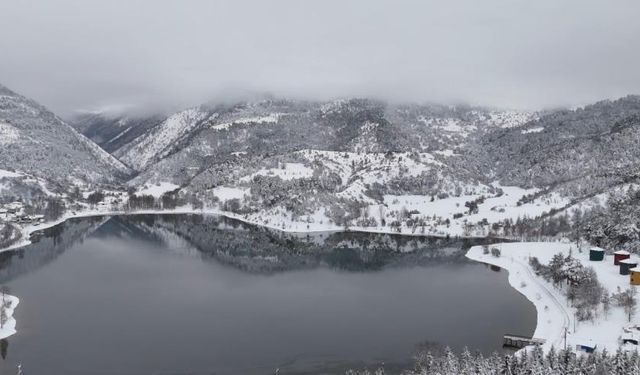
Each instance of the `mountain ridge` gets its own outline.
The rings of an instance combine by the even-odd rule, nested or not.
[[[118,171],[131,167],[129,174],[110,173],[111,178],[90,180],[94,184],[110,184],[116,189],[114,203],[126,204],[132,198],[121,193],[125,189],[150,198],[154,208],[166,197],[234,214],[249,222],[284,229],[352,227],[437,234],[468,234],[507,233],[517,219],[549,220],[602,206],[609,196],[639,181],[640,167],[640,97],[630,96],[616,100],[599,102],[578,109],[536,113],[498,110],[478,107],[425,104],[392,104],[372,99],[358,98],[329,101],[304,101],[273,99],[231,104],[205,104],[166,115],[134,117],[125,113],[110,117],[95,113],[72,124],[112,151],[113,156],[124,162]],[[17,104],[4,100],[4,109],[31,126],[68,128],[64,122],[33,102],[21,97]],[[91,150],[99,146],[77,135],[71,139]],[[6,142],[14,142],[12,130],[7,124],[3,133]],[[93,164],[83,164],[93,171],[104,164],[94,159]],[[43,175],[37,168],[23,171]]]
[[[0,169],[15,170],[62,184],[80,183],[87,185],[113,183],[125,180],[130,174],[130,169],[77,131],[43,106],[36,102],[12,91],[4,86],[0,86],[0,142],[3,146],[0,150]]]

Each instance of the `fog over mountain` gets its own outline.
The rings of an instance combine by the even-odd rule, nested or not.
[[[0,82],[32,98],[65,117],[80,109],[119,108],[132,105],[164,109],[166,113],[211,100],[245,99],[246,94],[268,92],[280,97],[321,100],[356,96],[398,101],[464,102],[471,104],[534,110],[547,107],[580,105],[640,92],[640,49],[634,47],[640,34],[640,3],[632,1],[609,2],[595,1],[462,1],[458,2],[353,0],[349,1],[164,1],[85,1],[60,0],[43,2],[7,1],[0,2]]]
[[[139,373],[422,375],[640,374],[640,321],[638,314],[640,275],[640,0],[395,0],[0,0],[0,374],[49,374]]]

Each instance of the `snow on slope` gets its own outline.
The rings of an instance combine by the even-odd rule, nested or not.
[[[1,169],[0,170],[0,196],[14,197],[30,198],[37,196],[55,196],[58,195],[50,190],[49,182],[41,178],[23,173],[13,172]]]
[[[535,118],[534,114],[530,112],[512,111],[492,111],[486,112],[472,111],[469,113],[477,118],[473,121],[463,120],[459,118],[437,117],[430,117],[420,116],[417,120],[426,125],[440,130],[446,132],[459,134],[465,138],[474,132],[480,127],[484,126],[502,128],[508,128],[520,126]]]
[[[213,194],[217,197],[223,202],[233,199],[238,199],[242,200],[249,192],[249,189],[245,188],[241,188],[224,186],[218,186],[212,190]]]
[[[76,133],[81,143],[83,143],[88,150],[97,158],[103,162],[111,166],[115,169],[122,173],[129,173],[130,169],[112,155],[108,153],[101,148],[96,144],[81,134]],[[71,126],[67,125],[68,129],[75,131]]]
[[[144,185],[135,195],[149,195],[153,196],[157,198],[161,197],[164,193],[176,190],[180,186],[175,184],[167,182],[163,182],[149,185]]]
[[[493,111],[489,112],[488,124],[495,127],[504,128],[508,128],[517,127],[537,118],[537,116],[535,113],[523,111],[504,110],[500,111]]]
[[[448,173],[448,168],[431,153],[411,153],[405,152],[383,153],[365,153],[310,150],[303,150],[295,153],[305,159],[311,164],[318,165],[322,168],[338,174],[341,178],[343,186],[343,190],[337,194],[337,197],[359,199],[370,201],[365,195],[366,186],[375,183],[384,185],[397,178],[420,177],[423,173],[428,174],[436,179],[442,193],[452,194],[461,183]],[[488,186],[476,185],[467,190],[481,193],[486,193],[491,190]]]
[[[469,134],[478,128],[474,125],[466,125],[462,123],[459,119],[453,118],[440,118],[426,117],[422,116],[418,118],[418,121],[428,126],[432,127],[448,132],[458,133],[464,137],[468,136]]]
[[[80,181],[87,183],[112,182],[131,172],[127,167],[38,103],[13,92],[0,85],[0,143],[4,146],[0,148],[0,166],[9,167],[36,176],[59,181]]]
[[[17,129],[9,124],[5,122],[0,121],[0,145],[5,144],[12,143],[19,138],[19,133]]]
[[[237,119],[230,122],[223,123],[210,126],[210,129],[219,130],[227,130],[236,124],[256,124],[273,123],[277,123],[282,114],[278,113],[272,113],[264,116],[260,116],[244,118]]]
[[[262,168],[256,172],[251,174],[247,176],[242,177],[240,180],[244,182],[250,182],[254,177],[259,176],[276,176],[284,180],[289,180],[299,178],[308,178],[313,176],[313,169],[308,167],[303,164],[299,163],[285,163],[279,168]]]
[[[492,195],[480,190],[479,193],[432,200],[430,196],[418,195],[384,195],[384,204],[380,204],[363,194],[364,186],[360,183],[352,183],[336,194],[336,198],[346,198],[366,203],[367,216],[376,220],[376,224],[362,227],[354,223],[349,226],[350,230],[383,233],[396,233],[400,234],[449,236],[486,236],[490,225],[468,228],[467,224],[476,224],[487,218],[489,224],[511,219],[515,222],[519,218],[536,217],[555,208],[563,208],[569,201],[554,194],[544,195],[523,205],[517,203],[524,196],[536,192],[536,189],[524,189],[493,184],[505,193]],[[335,230],[341,230],[345,227],[332,223],[327,214],[327,206],[316,206],[312,212],[294,219],[288,211],[281,206],[275,206],[270,208],[263,208],[256,212],[240,216],[228,213],[234,217],[259,225],[264,225],[290,232],[301,232]],[[235,198],[242,200],[250,196],[248,187],[218,186],[211,191],[222,202]],[[412,221],[423,220],[425,224],[424,229],[402,222],[396,227],[381,224],[384,220],[388,224],[398,219],[398,213],[404,211],[410,212]],[[465,202],[476,200],[485,194],[484,202],[478,204],[478,213],[468,214]],[[455,217],[463,212],[463,216]],[[312,197],[314,192],[309,192]]]
[[[453,173],[442,161],[442,156],[428,153],[365,153],[312,150],[300,150],[286,157],[298,162],[280,162],[275,166],[268,168],[242,170],[224,185],[208,190],[223,203],[228,199],[237,198],[246,203],[259,202],[260,197],[251,196],[250,185],[256,176],[280,177],[283,181],[324,176],[337,176],[339,183],[328,192],[314,186],[313,190],[284,192],[290,196],[296,195],[307,213],[295,218],[281,205],[266,207],[256,206],[254,211],[243,216],[247,221],[263,225],[271,225],[289,231],[324,230],[340,230],[341,226],[333,224],[327,215],[327,210],[336,202],[344,201],[357,202],[366,212],[364,216],[374,220],[361,229],[355,222],[348,226],[353,229],[378,232],[392,231],[397,233],[416,234],[416,222],[424,223],[417,229],[426,235],[486,235],[490,226],[481,222],[498,223],[508,219],[515,221],[519,218],[533,218],[568,205],[571,201],[554,193],[543,194],[530,201],[522,202],[523,197],[539,193],[539,189],[525,189],[513,186],[502,186],[496,182],[488,185]],[[384,193],[380,202],[371,193],[371,189],[380,189],[373,185],[386,186],[412,178],[421,183],[427,180],[433,180],[434,194],[422,194]],[[477,212],[470,213],[466,204],[473,201],[478,203]],[[398,214],[410,212],[410,220],[402,220]],[[393,229],[382,223],[399,222]],[[265,162],[273,164],[273,159]]]
[[[522,130],[521,133],[522,134],[538,133],[543,131],[544,129],[544,127],[533,127],[535,128],[525,129],[527,130]]]
[[[0,170],[0,178],[8,177],[13,178],[19,177],[23,175],[22,174],[5,170],[1,169]]]
[[[296,153],[310,162],[317,163],[328,169],[338,173],[342,178],[343,184],[346,184],[349,179],[353,177],[361,178],[366,183],[380,182],[381,183],[402,173],[413,176],[417,176],[433,167],[443,166],[443,164],[437,160],[430,153],[417,153],[417,160],[412,157],[410,153],[406,152],[386,153],[365,153],[317,150],[302,150]]]
[[[465,223],[476,223],[485,219],[490,223],[494,223],[509,219],[515,220],[526,217],[535,218],[555,208],[561,208],[569,204],[570,200],[553,193],[524,204],[517,204],[522,197],[538,192],[538,189],[527,189],[511,186],[504,186],[494,183],[493,185],[503,191],[502,195],[489,195],[477,193],[457,197],[453,196],[443,199],[436,199],[431,202],[431,197],[420,195],[385,195],[384,201],[389,210],[398,210],[404,209],[417,212],[417,216],[429,217],[434,216],[449,220],[450,225],[437,224],[434,229],[442,234],[465,235]],[[454,215],[466,212],[465,202],[480,198],[482,195],[486,195],[484,202],[478,205],[478,213],[467,214],[460,218],[454,219]]]
[[[137,170],[142,170],[151,164],[150,163],[166,155],[174,144],[184,136],[189,134],[201,121],[216,116],[208,113],[197,108],[192,108],[177,113],[169,117],[150,132],[136,140],[133,145],[129,145],[120,150],[116,153],[125,164]]]

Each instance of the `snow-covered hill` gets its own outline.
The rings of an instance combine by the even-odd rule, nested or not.
[[[206,111],[196,108],[192,108],[177,113],[170,116],[149,131],[138,138],[131,143],[116,151],[115,155],[126,164],[137,170],[143,170],[150,166],[153,162],[157,162],[173,151],[177,144],[182,138],[190,135],[203,121],[207,120],[212,116]]]
[[[15,171],[67,185],[76,184],[86,185],[91,184],[115,183],[127,177],[130,171],[126,166],[39,104],[0,85],[0,158],[0,169]]]
[[[227,212],[247,221],[291,231],[298,230],[349,228],[416,234],[483,234],[521,235],[524,227],[533,228],[535,219],[554,220],[550,233],[566,227],[570,219],[564,214],[603,206],[591,203],[597,197],[607,197],[622,186],[638,183],[637,131],[640,105],[636,96],[571,110],[537,113],[458,106],[406,104],[398,105],[367,99],[324,101],[267,100],[219,105],[201,105],[166,116],[90,115],[74,125],[136,171],[125,187],[134,190],[137,197],[152,196],[159,203],[164,194],[202,203],[210,210]],[[27,180],[44,194],[66,184],[116,182],[128,169],[35,103],[4,90],[2,98],[4,117],[0,117],[0,141],[15,151],[3,155],[7,171],[21,177],[10,177],[14,187]],[[65,130],[48,136],[53,124]],[[46,161],[38,144],[52,155]],[[126,201],[123,184],[117,196]],[[21,163],[8,167],[21,154]],[[147,203],[137,203],[156,210]]]
[[[462,153],[467,145],[493,130],[516,127],[535,117],[532,113],[478,108],[431,105],[392,105],[368,99],[352,99],[329,102],[307,102],[284,100],[271,100],[222,106],[200,106],[176,113],[115,152],[122,162],[141,172],[128,184],[143,191],[143,186],[165,186],[182,187],[182,193],[197,196],[208,204],[218,204],[221,210],[227,210],[228,201],[238,200],[236,209],[253,216],[251,221],[263,224],[276,221],[289,216],[305,221],[288,228],[308,226],[309,220],[326,223],[324,227],[373,226],[372,215],[367,221],[354,213],[380,209],[376,206],[395,207],[377,219],[405,226],[407,217],[398,218],[393,215],[405,215],[406,207],[394,205],[395,197],[411,197],[412,202],[453,199],[446,215],[435,217],[428,212],[414,208],[407,211],[419,211],[423,220],[419,222],[440,233],[463,233],[465,225],[461,219],[455,231],[435,227],[449,225],[453,216],[466,210],[459,204],[496,195],[500,190],[486,176],[470,172],[462,158]],[[516,203],[522,196],[513,197]]]

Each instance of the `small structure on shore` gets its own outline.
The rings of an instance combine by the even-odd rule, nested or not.
[[[619,250],[619,251],[614,252],[614,265],[619,265],[620,261],[626,259],[630,258],[630,253],[627,251],[623,250]]]
[[[503,347],[509,347],[521,349],[527,346],[534,345],[543,345],[546,341],[543,339],[535,338],[531,338],[519,335],[505,334],[503,337]]]
[[[588,353],[592,353],[595,352],[597,346],[593,344],[589,343],[590,344],[577,344],[576,347],[576,351],[580,351]]]
[[[638,264],[637,260],[636,260],[629,258],[628,259],[624,259],[619,262],[619,267],[620,267],[619,271],[620,275],[629,275],[630,273],[630,269],[636,268]]]
[[[636,345],[636,346],[640,344],[640,340],[638,338],[638,333],[640,330],[638,325],[636,324],[631,324],[633,325],[628,325],[623,327],[624,334],[621,338],[621,341],[623,345],[629,344]]]
[[[629,269],[630,277],[630,284],[633,285],[640,285],[640,268],[636,267]]]
[[[604,260],[605,250],[601,248],[597,247],[594,247],[590,248],[589,256],[589,260],[592,261],[602,261]]]

